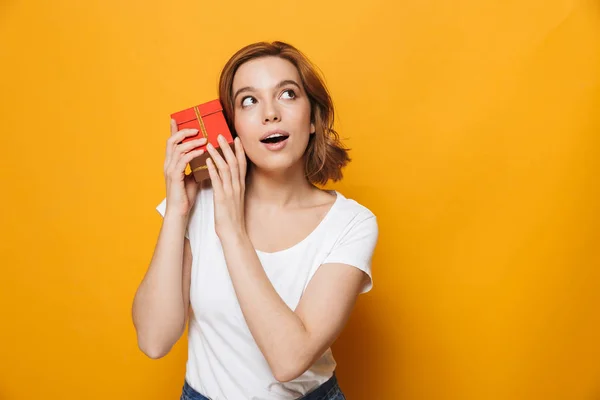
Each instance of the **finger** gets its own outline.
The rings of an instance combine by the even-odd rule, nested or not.
[[[187,137],[193,136],[198,134],[198,129],[183,129],[170,136],[167,141],[166,152],[166,158],[169,159],[171,158],[174,152],[175,147],[183,141]]]
[[[211,158],[207,158],[206,164],[208,168],[209,176],[211,180],[214,194],[217,199],[223,198],[224,192],[222,182],[220,178],[216,168]]]
[[[166,149],[165,166],[171,163],[173,159],[176,161],[181,153],[201,146],[205,145],[207,139],[203,138],[199,138],[201,139],[196,139],[180,144],[181,145],[168,143]],[[176,136],[171,137],[175,138]]]
[[[231,173],[228,165],[219,153],[210,142],[207,146],[207,150],[208,150],[211,156],[213,162],[218,170],[224,193],[231,193],[232,188],[231,181]]]
[[[207,139],[203,138],[199,138],[201,139],[195,139],[175,146],[175,153],[178,154],[183,154],[191,150],[193,150],[205,144]]]
[[[166,152],[165,161],[164,165],[166,170],[167,167],[170,163],[171,159],[171,151],[172,147],[173,147],[169,141],[167,141]],[[170,137],[172,137],[177,131],[177,125],[176,121],[172,118],[170,120]]]
[[[186,167],[189,162],[195,158],[203,154],[204,154],[205,150],[203,149],[197,149],[199,150],[194,150],[187,153],[182,156],[176,163],[174,167],[174,171],[178,173],[185,172]]]
[[[170,146],[168,147],[173,147],[177,144],[181,143],[186,137],[198,135],[198,129],[192,128],[187,128],[180,130],[171,136],[169,138],[167,141]]]
[[[237,159],[239,170],[240,180],[243,186],[245,180],[247,166],[247,162],[245,152],[241,140],[238,135],[234,141],[235,150],[235,154]]]
[[[222,150],[230,170],[232,182],[232,189],[236,192],[234,193],[239,193],[240,187],[240,178],[238,164],[237,159],[234,153],[226,139],[221,135],[218,136],[218,141]]]

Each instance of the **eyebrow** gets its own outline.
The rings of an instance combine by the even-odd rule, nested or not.
[[[297,82],[293,80],[284,80],[280,82],[274,87],[277,89],[289,84],[291,84],[295,86],[300,90],[301,89]],[[257,89],[255,88],[250,86],[246,86],[246,87],[241,88],[236,91],[233,97],[233,101],[235,102],[235,100],[240,93],[247,91],[254,91]]]

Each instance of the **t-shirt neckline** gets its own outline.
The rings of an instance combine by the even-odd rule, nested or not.
[[[327,191],[337,196],[330,208],[325,215],[317,225],[305,238],[293,245],[284,249],[273,252],[267,252],[255,249],[256,253],[262,256],[273,256],[282,254],[290,251],[299,247],[310,240],[322,227],[327,221],[330,217],[337,205],[340,201],[343,196],[336,190],[329,190]]]

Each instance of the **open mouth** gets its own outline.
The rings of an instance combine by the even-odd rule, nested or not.
[[[282,142],[288,139],[289,136],[282,134],[275,134],[261,140],[262,143],[269,144],[273,144]]]

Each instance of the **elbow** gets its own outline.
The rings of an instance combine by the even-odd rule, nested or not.
[[[143,340],[142,338],[138,338],[138,348],[148,357],[152,359],[158,359],[162,358],[167,355],[171,351],[171,347],[161,343],[159,341]]]
[[[288,371],[274,371],[274,376],[275,378],[278,382],[283,383],[289,382],[296,378],[298,376],[293,376],[296,374],[291,373]]]
[[[143,353],[148,357],[152,359],[158,359],[162,358],[168,354],[170,350],[168,349],[162,348],[158,346],[138,345],[138,346]]]
[[[148,357],[152,359],[159,359],[166,356],[171,350],[181,335],[183,330],[180,328],[176,333],[171,330],[163,330],[155,328],[149,328],[141,329],[136,324],[137,342],[138,348]]]
[[[307,342],[298,343],[298,345],[292,342],[288,342],[286,346],[276,357],[274,353],[269,355],[272,356],[268,358],[268,362],[274,377],[278,382],[283,383],[289,382],[299,377],[307,371],[316,360],[316,357],[310,349],[311,348]]]
[[[289,382],[299,377],[304,371],[295,370],[290,368],[285,370],[277,371],[274,374],[275,379],[280,383],[284,383]]]
[[[272,368],[273,375],[278,382],[283,383],[289,382],[297,378],[303,374],[308,368],[302,363],[297,360],[296,361],[281,363],[276,367]]]
[[[168,354],[169,352],[162,349],[156,348],[146,348],[140,347],[140,349],[145,355],[151,359],[155,359],[154,360],[162,358]]]

